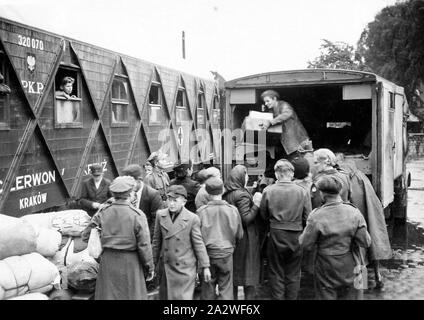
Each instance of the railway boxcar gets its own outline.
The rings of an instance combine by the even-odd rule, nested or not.
[[[3,78],[2,83],[11,89],[0,92],[0,212],[17,217],[65,205],[79,196],[81,182],[88,173],[91,164],[98,163],[103,165],[106,177],[113,178],[129,163],[144,163],[151,152],[160,150],[167,154],[170,162],[192,160],[196,165],[220,163],[220,135],[213,135],[213,130],[219,131],[220,97],[214,81],[203,79],[172,69],[104,49],[69,38],[0,18],[0,72]],[[71,98],[67,98],[60,94],[61,81],[66,77],[74,79]]]

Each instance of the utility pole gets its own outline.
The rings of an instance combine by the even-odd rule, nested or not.
[[[182,31],[182,58],[185,59],[185,31]]]

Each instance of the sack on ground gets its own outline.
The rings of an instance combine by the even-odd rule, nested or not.
[[[62,238],[61,234],[55,230],[43,228],[37,228],[37,244],[36,251],[45,257],[53,257],[59,250]]]
[[[32,226],[32,225],[18,218],[8,216],[0,214],[0,260],[13,256],[17,256],[27,254],[36,251],[36,230]]]
[[[85,261],[81,261],[83,262],[78,262],[74,263],[68,267],[68,273],[67,271],[68,281],[68,285],[73,288],[79,290],[83,290],[91,292],[95,290],[96,281],[98,270],[99,264]]]
[[[52,217],[51,224],[52,222],[52,227],[58,229],[63,235],[74,236],[80,236],[82,231],[87,227],[91,220],[90,216],[83,210],[67,210],[63,211],[55,212],[50,213]]]
[[[100,236],[100,230],[97,228],[92,228],[90,232],[90,236],[88,242],[88,251],[91,257],[96,258],[100,257],[100,256],[102,252],[102,248]]]
[[[49,300],[49,298],[47,295],[40,293],[32,293],[24,295],[16,297],[14,297],[7,300]]]
[[[57,281],[59,274],[58,268],[38,253],[34,253],[18,256],[9,257],[0,261],[0,300],[35,292],[45,293],[53,288],[53,284]]]
[[[83,210],[63,210],[65,211],[50,212],[46,213],[32,214],[24,216],[21,218],[30,223],[34,226],[52,229],[54,229],[62,233],[62,235],[73,236],[79,236],[89,223],[91,219],[89,215]]]
[[[89,255],[87,248],[79,252],[75,252],[75,241],[73,238],[69,237],[67,242],[53,257],[49,258],[49,262],[50,261],[60,269],[64,267],[64,266],[68,266],[74,263],[84,261],[93,263],[97,263],[95,259]]]

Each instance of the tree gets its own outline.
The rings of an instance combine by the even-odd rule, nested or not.
[[[321,55],[312,61],[308,61],[308,68],[319,68],[342,69],[353,70],[366,71],[370,71],[368,67],[364,64],[360,56],[353,46],[348,44],[344,42],[333,42],[324,38],[320,47]]]
[[[373,72],[395,83],[404,87],[409,101],[412,102],[411,107],[411,111],[423,120],[424,118],[419,110],[414,111],[415,105],[413,102],[416,89],[423,85],[424,81],[424,0],[407,0],[385,8],[381,12],[376,15],[374,21],[370,22],[362,33],[357,45],[358,49],[358,54],[364,57],[365,64],[369,66]]]

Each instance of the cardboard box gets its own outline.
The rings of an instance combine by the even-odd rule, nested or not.
[[[272,120],[273,118],[273,114],[271,113],[264,112],[250,111],[249,114],[244,120],[242,127],[243,130],[262,131],[263,129],[261,125],[266,121],[264,120]],[[281,124],[277,124],[268,128],[267,132],[274,133],[282,133],[282,126]]]

